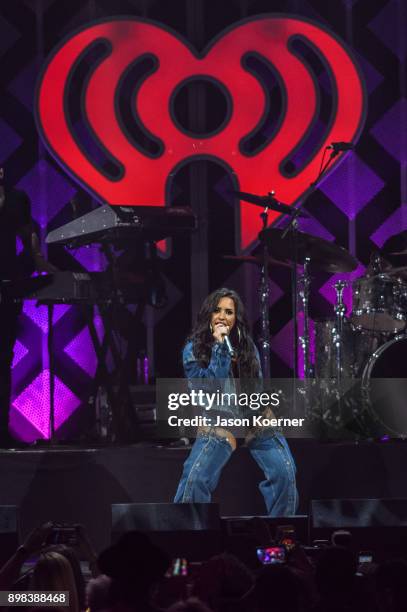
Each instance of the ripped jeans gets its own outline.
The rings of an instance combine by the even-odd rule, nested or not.
[[[264,498],[268,515],[273,516],[283,516],[294,515],[298,506],[298,496],[295,479],[296,470],[294,461],[285,438],[279,432],[269,437],[253,438],[248,445],[251,454],[264,473],[266,479],[259,483],[259,489]],[[229,443],[226,439],[213,435],[198,436],[183,467],[183,471],[173,503],[209,503],[213,492],[218,484],[222,470],[233,452]]]

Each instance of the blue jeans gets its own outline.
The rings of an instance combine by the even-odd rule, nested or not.
[[[281,434],[277,433],[270,437],[264,438],[254,438],[248,446],[252,455],[264,473],[266,479],[259,483],[259,488],[264,498],[268,515],[273,516],[285,516],[295,514],[298,504],[298,496],[295,480],[296,469],[294,461],[285,438]],[[218,483],[223,468],[229,459],[233,451],[227,439],[212,435],[204,435],[197,438],[183,467],[183,471],[174,500],[175,503],[191,503],[195,502],[206,503],[211,502],[211,495]]]

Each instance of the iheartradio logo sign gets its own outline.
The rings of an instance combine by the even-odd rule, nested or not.
[[[209,159],[221,164],[232,174],[236,190],[260,194],[275,190],[279,200],[291,205],[306,191],[318,172],[322,150],[333,141],[354,142],[363,127],[366,101],[363,83],[355,61],[342,41],[320,25],[301,18],[283,15],[265,15],[236,24],[222,33],[199,54],[175,33],[157,24],[139,19],[117,18],[89,25],[70,35],[48,58],[37,86],[36,119],[41,136],[51,153],[66,170],[99,200],[115,205],[144,205],[161,206],[165,204],[173,175],[185,164],[195,159]],[[205,80],[222,93],[227,111],[221,124],[209,133],[195,134],[183,127],[176,117],[174,101],[183,88],[195,80]],[[259,232],[258,211],[242,201],[237,209],[239,233],[237,249],[241,251],[250,247]],[[271,223],[279,214],[270,212]]]

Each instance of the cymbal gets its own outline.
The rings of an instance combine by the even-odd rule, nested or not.
[[[267,195],[261,196],[245,192],[237,191],[233,190],[232,193],[238,197],[239,199],[258,206],[265,207],[267,206],[274,211],[290,215],[292,215],[295,213],[296,209],[286,204],[280,202],[272,195]],[[299,214],[300,217],[310,217],[305,211],[301,211]]]
[[[259,266],[263,266],[263,258],[260,256],[256,256],[242,255],[238,256],[232,255],[223,255],[221,259],[235,261],[243,263],[250,263],[255,264]],[[288,262],[277,260],[270,256],[268,258],[268,265],[274,266],[275,265],[288,268],[291,268],[291,264]]]
[[[387,269],[383,272],[384,274],[392,276],[395,275],[400,274],[404,276],[405,276],[405,273],[407,273],[407,267],[406,265],[404,266],[400,266]]]
[[[349,272],[355,270],[358,264],[357,260],[344,248],[326,240],[303,232],[298,232],[297,253],[298,263],[303,264],[307,256],[313,264],[321,269],[331,273],[342,272]],[[270,254],[274,257],[282,260],[293,261],[294,256],[293,252],[292,235],[288,232],[283,239],[283,230],[275,228],[268,228],[260,233],[260,240],[266,243]]]

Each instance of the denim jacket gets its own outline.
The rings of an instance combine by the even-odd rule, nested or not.
[[[194,356],[193,351],[193,344],[190,340],[185,346],[183,352],[183,365],[186,378],[188,378],[190,388],[202,389],[208,392],[215,392],[218,390],[223,393],[237,393],[236,383],[232,373],[232,361],[226,345],[223,343],[215,342],[212,346],[211,357],[207,367],[203,367]],[[218,412],[223,416],[243,417],[247,415],[247,407],[231,403],[217,404],[212,407],[210,411],[210,416],[216,417]],[[259,366],[259,378],[262,377],[260,361],[257,347],[253,344],[256,356]],[[191,379],[200,379],[195,386]],[[203,414],[205,411],[205,403],[201,407]]]

